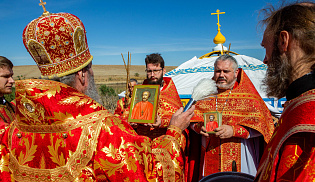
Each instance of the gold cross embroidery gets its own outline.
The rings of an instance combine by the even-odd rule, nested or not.
[[[232,150],[234,149],[230,149],[230,151],[227,151],[228,155],[229,153],[231,157],[234,153],[235,155],[235,151]]]
[[[237,132],[241,135],[246,132],[245,131],[244,129],[243,131],[243,128],[239,128],[241,129]]]
[[[211,151],[213,155],[216,151],[216,149],[214,148],[216,147],[210,146],[207,151]]]

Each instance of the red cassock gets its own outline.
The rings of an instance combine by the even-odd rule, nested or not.
[[[296,98],[286,102],[284,106],[284,110],[279,121],[279,125],[276,129],[272,138],[266,148],[258,169],[257,175],[255,181],[284,181],[288,182],[297,181],[315,181],[315,114],[314,110],[315,106],[315,89],[308,91]]]
[[[196,181],[200,180],[202,176],[202,172],[204,172],[204,176],[219,172],[232,171],[232,161],[236,162],[237,171],[240,172],[241,168],[241,139],[248,139],[249,133],[246,128],[250,128],[255,130],[262,134],[266,143],[268,143],[274,130],[274,124],[269,110],[248,77],[242,69],[239,69],[237,80],[231,92],[229,90],[217,95],[217,101],[212,98],[206,100],[198,101],[196,104],[195,114],[196,122],[201,122],[195,124],[195,131],[200,132],[204,120],[203,115],[204,113],[217,111],[222,113],[222,125],[229,125],[233,127],[233,137],[226,139],[221,139],[212,134],[206,140],[206,146],[202,146],[200,140],[200,136],[192,136],[196,133],[192,132],[190,138],[196,138],[191,142],[190,150],[189,165],[190,163],[188,181]]]
[[[181,138],[181,130],[174,126],[170,126],[164,135],[153,140],[147,137],[137,135],[127,122],[123,121],[110,113],[99,104],[87,96],[64,84],[53,81],[35,79],[29,80],[16,81],[16,119],[5,132],[2,136],[0,146],[0,181],[51,181],[177,181],[184,181],[184,160],[182,150],[180,146]]]
[[[150,120],[152,120],[153,108],[153,104],[148,101],[141,101],[137,103],[136,103],[133,109],[131,119]]]
[[[206,125],[206,131],[214,131],[214,129],[218,127],[218,123],[215,121],[210,122],[210,120]]]

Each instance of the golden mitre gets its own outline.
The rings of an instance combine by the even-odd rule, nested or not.
[[[37,64],[42,75],[42,77],[46,77],[51,78],[56,76],[60,77],[79,71],[90,63],[93,58],[90,53],[87,42],[85,27],[79,18],[74,15],[67,13],[49,13],[46,9],[43,2],[39,4],[43,6],[44,12],[40,17],[30,22],[25,28],[22,36],[24,45]]]

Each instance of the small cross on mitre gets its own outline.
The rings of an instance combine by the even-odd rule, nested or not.
[[[39,6],[42,6],[43,10],[44,11],[43,16],[45,16],[49,15],[49,13],[46,9],[45,7],[46,3],[47,2],[43,2],[43,0],[40,0]]]

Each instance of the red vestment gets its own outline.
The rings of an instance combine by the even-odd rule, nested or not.
[[[265,142],[269,142],[274,129],[274,124],[269,110],[248,77],[242,69],[239,69],[239,72],[236,83],[232,91],[228,90],[217,95],[217,103],[215,98],[199,101],[196,104],[195,114],[202,123],[195,123],[195,131],[200,131],[201,126],[203,126],[203,113],[211,112],[215,111],[222,112],[222,124],[232,126],[234,131],[233,137],[226,139],[221,139],[212,134],[210,137],[206,138],[205,146],[201,146],[201,151],[191,152],[190,163],[189,181],[195,181],[202,177],[203,168],[204,166],[204,176],[219,172],[232,171],[232,162],[236,161],[237,171],[240,172],[241,166],[241,139],[247,139],[249,135],[248,131],[245,127],[253,129],[257,131],[263,135]],[[191,149],[199,147],[194,145],[201,143],[197,141],[195,142],[191,142]],[[201,174],[196,175],[197,170]]]
[[[92,99],[65,84],[53,81],[35,79],[16,81],[16,119],[5,132],[0,143],[0,180],[11,181],[11,176],[16,181],[142,181],[183,181],[184,158],[180,147],[181,133],[180,129],[171,125],[164,136],[152,140],[147,137],[137,135],[127,122],[116,117]]]
[[[283,112],[279,121],[279,125],[276,129],[272,138],[266,148],[258,169],[257,175],[255,181],[285,181],[289,182],[294,181],[315,181],[315,114],[314,110],[315,106],[315,89],[308,91],[297,97],[285,103]]]
[[[137,103],[136,103],[133,109],[131,119],[150,120],[152,120],[153,108],[153,104],[148,101],[141,101]]]
[[[128,106],[129,107],[125,108],[125,103],[126,105],[125,100],[126,98],[124,97],[122,98],[117,101],[117,105],[115,109],[114,113],[116,116],[120,116],[121,118],[122,119],[128,121],[129,114],[130,110],[130,105],[131,98],[128,99],[130,100],[127,104]]]
[[[127,121],[129,116],[130,106],[129,104],[127,108],[125,108],[125,97],[124,97],[122,98],[117,101],[117,105],[115,110],[114,113],[115,115],[119,116],[123,119]]]

